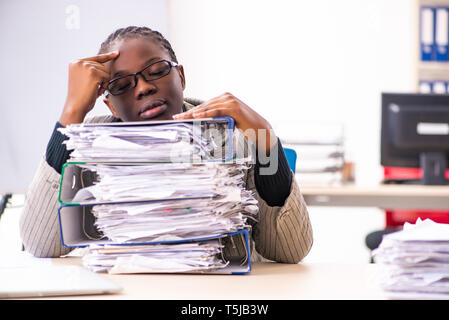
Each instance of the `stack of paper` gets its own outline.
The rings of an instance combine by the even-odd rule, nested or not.
[[[379,248],[373,251],[374,260],[380,264],[383,271],[381,286],[388,296],[392,298],[419,299],[449,299],[449,224],[440,224],[427,219],[422,222],[419,218],[416,224],[405,223],[403,230],[384,236]]]
[[[257,206],[253,204],[247,205],[238,201],[223,201],[212,199],[208,201],[200,200],[189,200],[171,201],[137,204],[122,204],[98,205],[93,208],[93,213],[96,218],[96,225],[99,230],[110,239],[117,243],[133,241],[158,241],[181,240],[193,238],[204,237],[234,232],[243,228],[247,227],[246,221],[248,216],[257,212]]]
[[[102,244],[92,242],[84,258],[84,265],[93,270],[114,273],[157,272],[203,272],[225,268],[229,264],[222,254],[223,248],[221,239],[251,228],[248,219],[256,220],[258,211],[257,201],[253,193],[244,188],[249,159],[234,159],[230,162],[209,160],[217,160],[216,148],[222,148],[222,138],[207,135],[190,123],[175,123],[170,122],[146,126],[127,124],[123,126],[86,126],[82,125],[70,126],[61,131],[70,137],[66,143],[68,149],[74,149],[70,165],[78,168],[79,175],[63,174],[70,182],[74,179],[81,179],[81,187],[67,203],[80,206],[83,217],[82,225],[84,229],[86,207],[90,210],[89,215],[94,217],[94,227],[101,235]],[[83,176],[95,177],[91,183],[84,183]],[[184,157],[172,157],[174,153]],[[185,154],[190,158],[185,162]],[[101,239],[88,237],[93,240]]]
[[[166,124],[159,124],[148,126],[141,125],[137,126],[105,125],[71,125],[57,130],[70,138],[64,142],[68,150],[74,150],[71,154],[72,161],[121,162],[119,161],[138,162],[189,162],[204,159],[213,159],[211,152],[215,146],[214,135],[209,134],[206,138],[201,134],[205,132],[199,123],[170,122]]]
[[[214,162],[200,164],[184,163],[150,164],[140,165],[107,165],[103,164],[89,165],[79,165],[82,167],[97,174],[98,180],[94,185],[81,189],[74,198],[73,202],[85,202],[89,200],[97,202],[153,200],[186,197],[192,198],[197,197],[213,197],[219,195],[240,195],[242,180],[248,168],[246,164],[230,164]]]
[[[220,269],[226,267],[228,263],[218,258],[223,247],[219,240],[209,240],[211,241],[199,242],[179,243],[175,244],[139,245],[126,246],[110,245],[102,246],[92,245],[89,254],[84,257],[84,264],[88,266],[91,270],[98,272],[103,271],[107,271],[112,274],[125,273],[137,273],[156,272],[160,273],[179,272],[199,272],[214,269]]]

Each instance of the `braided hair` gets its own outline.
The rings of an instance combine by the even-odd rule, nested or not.
[[[169,54],[172,61],[178,63],[176,56],[168,40],[159,32],[146,27],[129,26],[127,27],[118,29],[107,37],[107,39],[102,43],[98,54],[106,53],[110,51],[110,49],[114,43],[120,40],[127,39],[137,38],[141,37],[146,39],[151,40],[160,45],[162,48],[167,50]]]

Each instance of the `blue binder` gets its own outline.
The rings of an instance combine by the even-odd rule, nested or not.
[[[206,237],[169,241],[147,242],[136,242],[114,243],[107,239],[102,238],[102,236],[95,228],[93,222],[93,217],[90,212],[93,205],[63,205],[58,210],[58,217],[60,232],[61,242],[64,247],[71,248],[86,247],[91,244],[102,245],[134,246],[141,245],[175,244],[189,242],[202,242],[217,239],[230,239],[229,243],[232,245],[235,240],[230,240],[234,237],[239,237],[243,241],[246,250],[239,259],[233,259],[225,268],[209,271],[204,273],[231,274],[245,274],[251,272],[250,248],[248,230],[242,229],[235,232]]]
[[[421,61],[431,61],[435,60],[435,7],[422,6],[420,10],[420,41]]]
[[[449,39],[449,27],[448,23],[449,19],[449,8],[445,7],[436,7],[435,10],[435,49],[436,61],[443,62],[447,62],[449,57],[448,43]]]

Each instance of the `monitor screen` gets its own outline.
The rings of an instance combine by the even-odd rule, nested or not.
[[[449,158],[449,95],[427,94],[414,94],[382,93],[381,145],[381,162],[382,166],[422,168],[422,179],[418,183],[433,185],[441,185],[448,184],[445,174]]]

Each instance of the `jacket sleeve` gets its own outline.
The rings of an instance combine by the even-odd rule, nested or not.
[[[47,162],[44,156],[41,160],[34,177],[27,191],[24,209],[20,219],[19,226],[21,238],[26,251],[37,257],[57,257],[69,253],[72,249],[63,247],[61,243],[58,216],[57,214],[59,206],[59,202],[57,200],[59,191],[60,175]]]
[[[57,200],[59,192],[60,177],[60,168],[66,161],[69,155],[61,145],[63,139],[59,138],[56,129],[62,126],[57,123],[47,148],[47,152],[40,162],[34,177],[27,191],[25,203],[19,224],[20,233],[25,250],[37,257],[58,257],[69,253],[73,249],[62,246],[58,217],[58,209],[60,205]],[[86,118],[85,123],[102,122],[111,122],[118,121],[111,115]],[[49,153],[53,155],[48,157]]]
[[[298,263],[307,255],[311,248],[313,241],[313,236],[311,224],[306,205],[295,178],[293,177],[290,189],[290,193],[283,206],[270,206],[261,198],[256,189],[254,181],[254,168],[249,170],[247,178],[247,189],[254,190],[255,196],[259,203],[259,213],[258,221],[253,228],[252,234],[257,252],[265,258],[273,261],[287,263]]]

